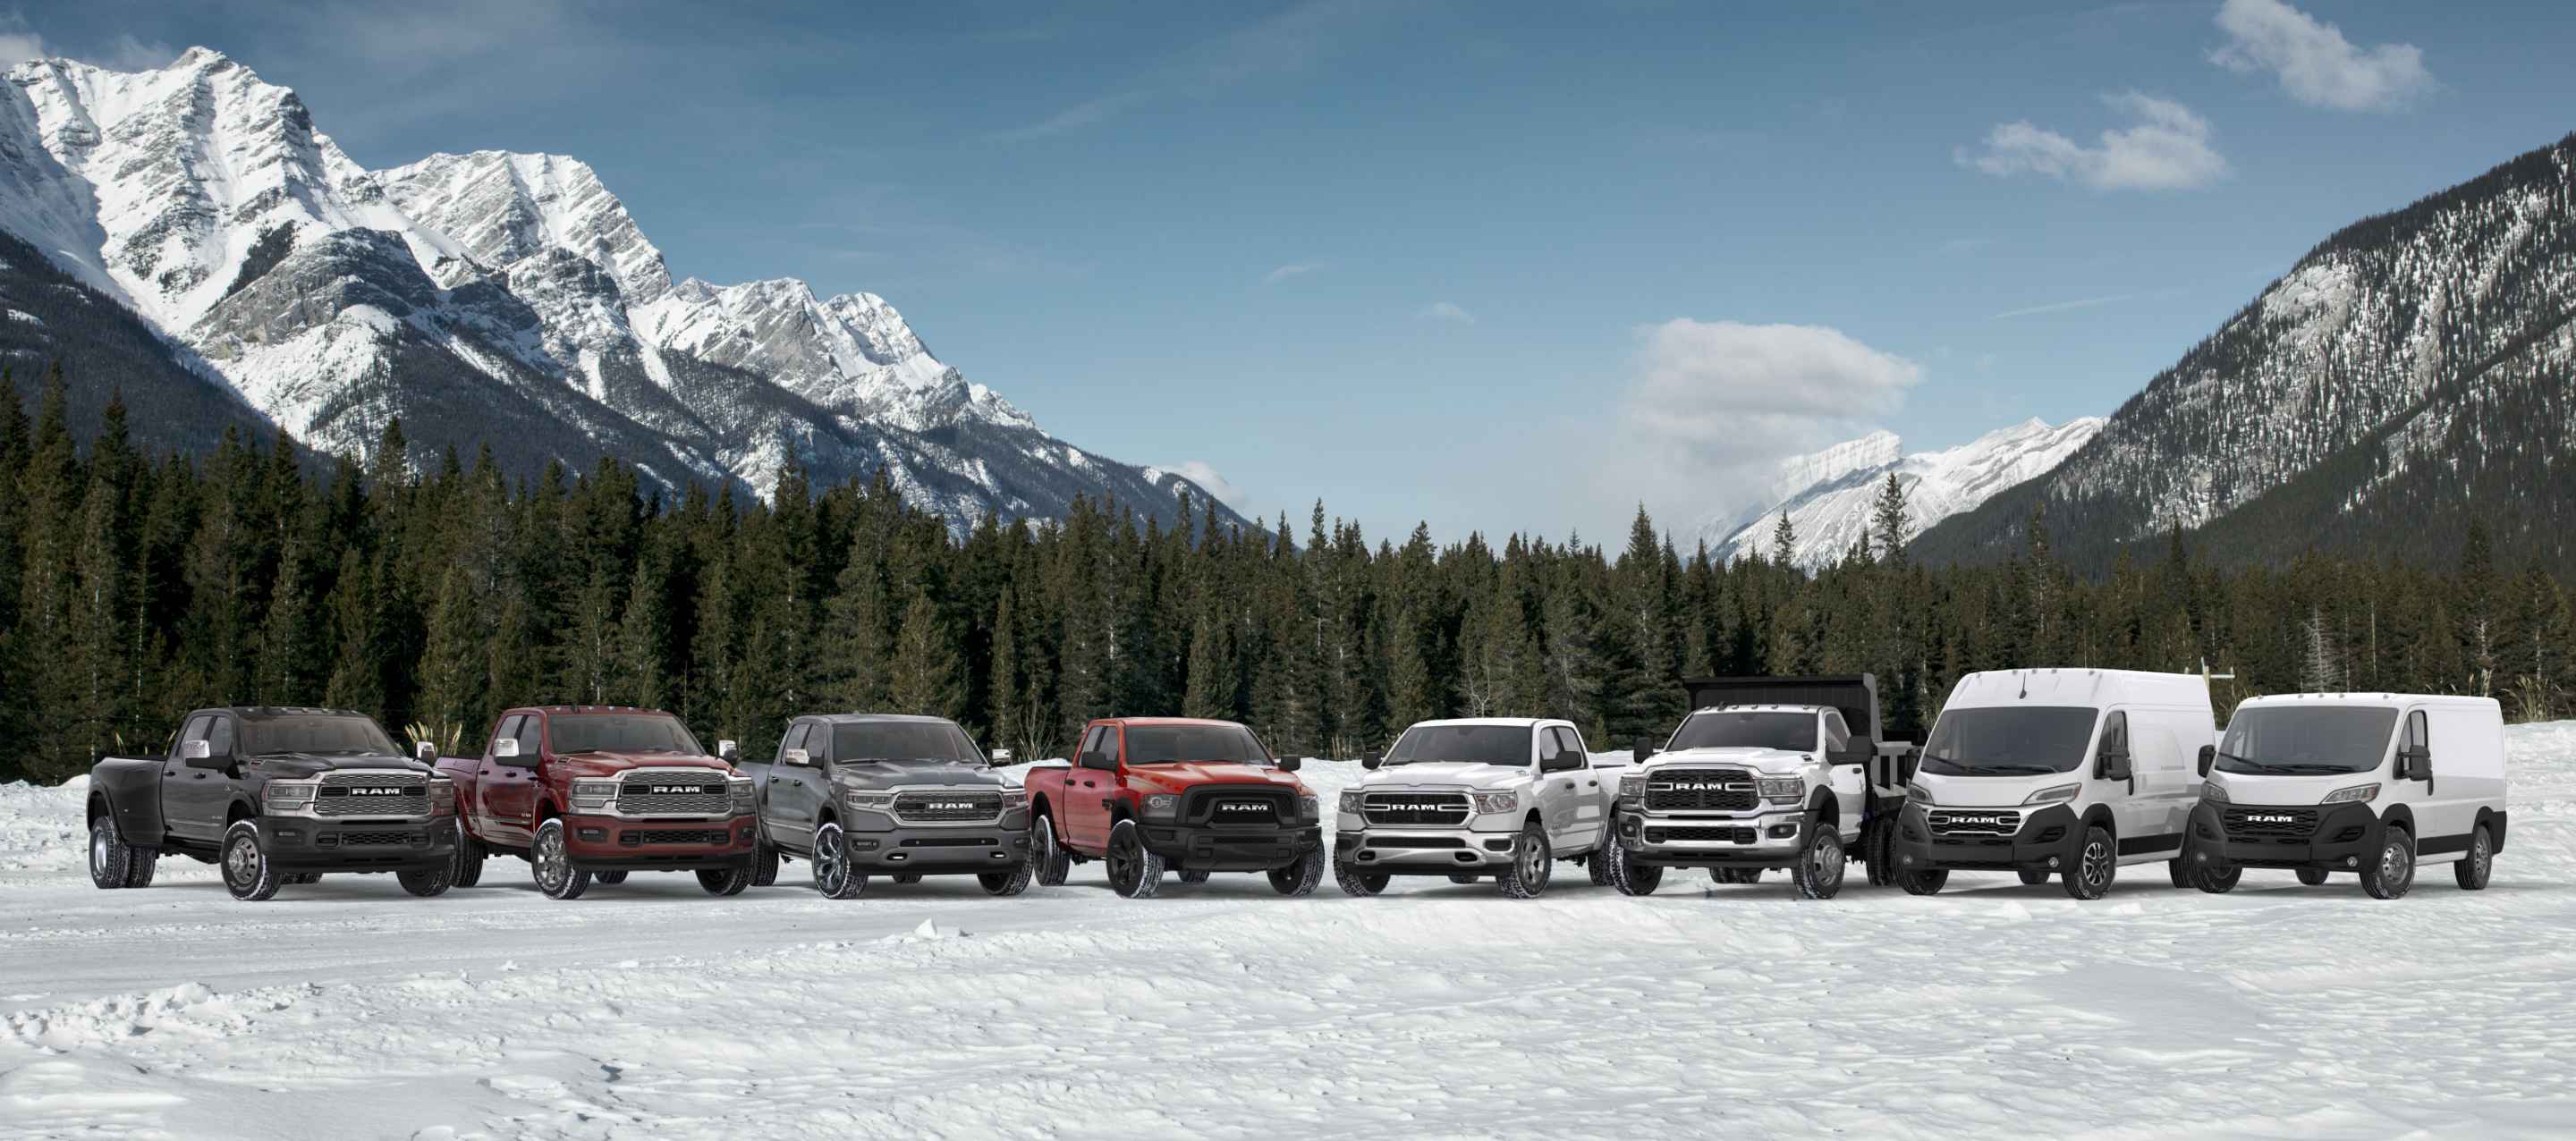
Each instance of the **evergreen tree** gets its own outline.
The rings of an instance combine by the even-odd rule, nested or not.
[[[943,623],[926,587],[917,588],[905,611],[895,641],[895,652],[889,679],[890,699],[897,712],[954,718],[960,710],[960,665],[952,636]]]

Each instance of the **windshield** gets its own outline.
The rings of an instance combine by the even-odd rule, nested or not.
[[[549,728],[553,753],[562,754],[590,752],[704,754],[697,741],[676,717],[665,715],[612,714],[554,715]]]
[[[944,722],[867,722],[833,725],[830,756],[837,762],[866,762],[890,760],[912,760],[983,764],[983,758],[957,726]]]
[[[1519,726],[1465,725],[1420,725],[1406,731],[1382,761],[1383,766],[1411,763],[1454,762],[1526,767],[1532,759],[1531,728]]]
[[[1687,717],[1666,748],[1670,750],[1705,748],[1753,748],[1803,752],[1817,750],[1819,738],[1818,715],[1805,712],[1765,712],[1703,711]]]
[[[2264,707],[2240,710],[2229,724],[2214,767],[2224,772],[2274,775],[2347,774],[2374,771],[2385,756],[2399,711],[2389,708],[2310,706],[2306,707]]]
[[[400,756],[402,752],[372,719],[362,716],[294,716],[267,718],[243,718],[244,754],[253,756],[296,753],[339,755],[379,755]]]
[[[2095,708],[2014,706],[1946,710],[1941,714],[1925,747],[1921,770],[1935,774],[1976,776],[2038,774],[2073,771],[2081,765],[2099,712]]]
[[[1131,725],[1125,729],[1125,764],[1135,765],[1198,761],[1228,761],[1265,764],[1271,758],[1247,728],[1233,725]]]

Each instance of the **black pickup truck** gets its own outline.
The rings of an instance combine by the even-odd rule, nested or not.
[[[161,757],[103,757],[94,766],[88,794],[89,868],[98,888],[148,887],[159,855],[173,853],[220,865],[227,888],[238,900],[268,900],[283,885],[316,882],[324,872],[394,872],[404,889],[415,896],[439,896],[451,886],[457,831],[454,785],[425,762],[407,756],[372,718],[350,710],[266,706],[205,709],[188,715]]]

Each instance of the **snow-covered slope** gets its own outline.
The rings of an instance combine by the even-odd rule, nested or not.
[[[320,131],[300,98],[217,52],[197,47],[163,69],[124,73],[57,58],[20,64],[0,87],[0,227],[32,244],[77,279],[128,306],[199,358],[277,426],[324,450],[365,456],[397,415],[416,444],[485,447],[522,471],[552,459],[583,467],[602,454],[632,461],[665,485],[730,478],[765,493],[790,461],[803,464],[819,484],[883,470],[916,501],[964,523],[985,512],[1054,516],[1078,493],[1168,516],[1179,495],[1208,499],[1182,476],[1113,462],[1047,437],[1027,414],[938,359],[886,299],[865,292],[823,298],[795,279],[720,285],[676,276],[595,170],[571,156],[485,151],[366,171]]]
[[[1998,492],[2053,469],[2100,431],[2105,419],[2086,416],[2055,427],[2035,418],[1949,449],[1902,456],[1897,435],[1883,430],[1814,454],[1785,461],[1770,505],[1733,521],[1733,526],[1702,531],[1713,554],[1727,559],[1776,553],[1769,548],[1779,515],[1788,513],[1797,540],[1792,558],[1801,566],[1814,567],[1838,559],[1868,532],[1882,483],[1892,471],[1906,488],[1911,526],[1917,533],[1951,515],[1973,509]]]

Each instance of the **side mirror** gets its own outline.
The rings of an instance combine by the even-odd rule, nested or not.
[[[997,767],[1009,765],[1014,763],[1014,753],[1008,749],[994,749],[988,756],[988,766]]]
[[[2430,758],[2429,750],[2418,748],[2404,748],[2398,752],[2395,779],[2410,780],[2430,780]]]
[[[212,752],[210,742],[202,739],[185,742],[182,747],[183,758],[190,767],[210,769],[221,769],[229,767],[232,759],[227,755],[217,755]]]
[[[425,764],[434,765],[438,758],[438,752],[434,743],[427,741],[421,741],[416,743],[414,752],[416,759]]]
[[[792,748],[783,751],[781,755],[781,762],[788,765],[797,766],[809,766],[813,764],[810,751],[804,748]]]
[[[1303,762],[1302,758],[1291,756],[1277,758],[1276,763],[1277,767],[1283,771],[1296,772],[1300,770]]]
[[[1641,764],[1654,754],[1654,748],[1647,742],[1642,739],[1633,744],[1631,754],[1632,762]]]
[[[1080,756],[1077,761],[1078,767],[1101,771],[1114,772],[1117,767],[1115,760],[1105,754],[1097,753],[1087,753]]]
[[[2215,759],[2216,751],[2214,745],[2205,745],[2200,748],[2197,759],[2197,769],[2198,775],[2205,778],[2211,772]]]
[[[492,743],[492,753],[495,758],[503,760],[514,759],[520,756],[519,742],[514,738],[502,738]]]
[[[731,763],[737,761],[739,757],[738,744],[733,740],[725,739],[719,741],[717,754],[718,759]]]
[[[2113,781],[2128,781],[2133,779],[2131,757],[2124,753],[2106,755],[2102,758],[2101,769],[2101,779]]]
[[[1383,763],[1383,757],[1378,755],[1370,755],[1362,757],[1361,762],[1364,769],[1373,771],[1379,768]]]

